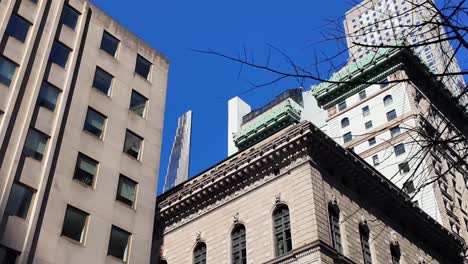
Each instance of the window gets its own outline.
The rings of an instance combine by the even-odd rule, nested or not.
[[[133,90],[131,95],[130,110],[142,117],[145,117],[147,98],[142,95],[134,90]]]
[[[10,60],[0,56],[0,83],[1,83],[9,87],[13,79],[17,66],[14,62],[10,61]]]
[[[117,195],[116,199],[128,205],[133,207],[135,202],[137,186],[137,183],[129,178],[122,175],[120,175],[119,180],[118,186]]]
[[[129,130],[127,130],[126,135],[123,152],[124,152],[133,157],[139,160],[141,151],[143,139]]]
[[[105,51],[113,57],[115,57],[117,52],[117,51],[120,41],[116,38],[106,31],[104,31],[102,39],[100,48]]]
[[[398,244],[399,243],[391,243],[390,245],[390,249],[392,261],[392,264],[398,264],[400,263],[401,253],[400,248]]]
[[[396,118],[397,116],[397,115],[395,110],[392,110],[386,113],[387,119],[389,121],[390,121]]]
[[[398,166],[400,174],[404,174],[409,172],[410,170],[410,168],[408,162],[402,162],[404,163],[400,163]]]
[[[394,127],[390,129],[390,133],[392,138],[397,136],[400,135],[401,132],[399,126],[395,126],[397,127]]]
[[[52,85],[46,82],[43,82],[41,88],[38,99],[38,105],[46,108],[53,112],[55,109],[58,97],[61,91],[59,89]]]
[[[83,211],[68,205],[66,211],[63,224],[62,231],[61,235],[82,243],[84,239],[86,231],[85,231],[89,214]]]
[[[48,136],[37,130],[31,128],[27,136],[25,144],[23,153],[26,157],[30,157],[40,161],[42,160],[45,150],[48,139]]]
[[[363,117],[368,116],[370,113],[369,106],[366,106],[362,108],[362,113]]]
[[[352,134],[353,133],[349,132],[343,135],[343,139],[344,143],[346,143],[352,140]]]
[[[75,30],[78,20],[80,13],[70,6],[66,4],[65,4],[63,8],[62,16],[61,19],[61,23],[69,27],[74,30]]]
[[[376,144],[376,140],[374,136],[373,138],[369,139],[368,142],[369,146],[372,146]]]
[[[77,162],[74,175],[74,179],[75,179],[89,186],[93,186],[94,178],[96,175],[99,163],[93,159],[81,153],[78,154]]]
[[[285,254],[292,250],[292,244],[290,224],[289,210],[286,205],[282,205],[275,209],[273,216],[274,226],[275,244],[275,248],[276,256],[280,256]]]
[[[245,264],[247,263],[246,242],[246,230],[244,226],[242,225],[237,225],[233,230],[231,233],[232,258],[232,264]]]
[[[410,195],[414,193],[416,189],[415,190],[414,184],[412,180],[410,180],[406,181],[403,185],[402,189],[406,194]]]
[[[401,144],[396,145],[394,148],[395,155],[398,156],[404,153],[405,153],[405,147],[403,143],[399,143]]]
[[[199,242],[194,249],[193,254],[193,259],[194,259],[193,263],[196,264],[206,264],[206,254],[207,248],[205,243],[201,242]]]
[[[366,130],[369,129],[373,127],[372,121],[369,121],[365,123],[365,128]]]
[[[359,99],[362,100],[366,98],[367,97],[366,92],[367,91],[363,90],[359,92]]]
[[[8,248],[4,247],[0,245],[0,263],[11,264],[17,263],[16,262],[16,260],[19,254],[19,253]]]
[[[391,95],[387,95],[383,98],[384,106],[388,106],[393,103],[393,99]]]
[[[124,261],[127,261],[128,256],[128,252],[130,241],[131,234],[128,232],[122,229],[115,226],[112,226],[108,250],[108,255],[115,257]]]
[[[378,155],[374,155],[373,157],[372,155],[373,164],[374,166],[378,166],[380,164],[379,160]]]
[[[68,60],[69,55],[71,51],[70,48],[67,47],[63,44],[57,41],[55,41],[52,47],[49,60],[53,63],[57,64],[63,68],[65,68]]]
[[[342,111],[347,108],[346,102],[345,101],[338,104],[338,110],[341,111]]]
[[[13,183],[8,200],[6,208],[6,215],[13,215],[21,218],[26,219],[29,211],[30,204],[32,200],[33,194],[34,192],[29,188],[23,185],[17,183]]]
[[[350,122],[349,123],[349,118],[345,117],[347,118],[343,118],[341,121],[341,127],[344,128],[348,126],[349,126]]]
[[[340,212],[338,206],[333,204],[329,203],[328,208],[329,220],[331,237],[332,239],[332,246],[340,253],[342,253],[342,247],[341,238],[340,227],[339,218]]]
[[[100,138],[102,138],[102,136],[104,129],[107,117],[98,112],[91,108],[88,108],[84,126],[84,130]]]
[[[16,14],[15,14],[11,16],[9,23],[6,30],[7,35],[15,38],[21,42],[25,42],[29,29],[30,25],[31,25],[28,21],[21,17]]]
[[[364,264],[372,264],[371,255],[369,240],[369,230],[367,225],[362,223],[360,224],[359,225],[359,230],[360,236],[361,246],[364,262]]]
[[[95,73],[95,75],[93,83],[93,87],[97,89],[102,92],[108,96],[110,95],[111,86],[112,84],[113,76],[102,69],[98,67],[97,66]]]
[[[387,79],[386,79],[382,81],[380,85],[381,90],[382,89],[386,88],[389,84]]]
[[[142,57],[143,56],[138,55],[137,57],[135,69],[135,72],[144,78],[148,80],[150,79],[150,77],[151,63],[147,60]]]

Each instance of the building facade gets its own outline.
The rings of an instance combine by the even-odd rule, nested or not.
[[[0,263],[119,263],[123,261],[133,263],[148,263],[150,258],[157,180],[165,104],[168,63],[167,59],[86,0],[25,0],[25,1],[0,1],[0,247]]]
[[[231,156],[181,185],[158,197],[158,211],[153,246],[157,255],[151,263],[187,264],[223,263],[366,263],[402,263],[409,264],[432,263],[462,263],[463,242],[456,236],[444,228],[412,203],[408,196],[353,152],[343,148],[317,128],[307,121],[294,123]]]

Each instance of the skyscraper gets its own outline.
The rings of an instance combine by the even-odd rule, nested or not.
[[[24,0],[24,1],[0,1],[0,160],[0,263],[113,263],[117,262],[148,263],[150,258],[155,198],[165,103],[168,62],[166,58],[86,0]]]
[[[192,120],[192,111],[190,110],[178,118],[178,125],[174,139],[173,147],[171,151],[163,190],[164,192],[187,180],[188,179],[190,159],[191,132]]]

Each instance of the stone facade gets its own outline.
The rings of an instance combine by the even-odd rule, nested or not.
[[[193,262],[194,249],[201,243],[206,243],[206,263],[234,263],[231,258],[231,231],[241,223],[246,229],[246,254],[248,263],[364,263],[359,232],[359,224],[368,226],[372,263],[391,263],[390,245],[398,245],[401,253],[400,263],[410,264],[429,263],[462,263],[460,255],[463,249],[463,242],[413,204],[409,197],[358,156],[342,148],[317,128],[306,121],[290,126],[262,141],[230,157],[158,198],[158,210],[153,245],[153,263],[187,264]],[[276,256],[273,215],[279,206],[287,206],[289,213],[292,247],[287,253]],[[341,252],[333,246],[330,230],[329,209],[333,205],[340,209],[339,223],[342,246]]]
[[[0,84],[0,258],[6,252],[15,258],[17,263],[121,263],[119,259],[107,255],[112,225],[131,233],[125,258],[131,263],[148,263],[150,258],[153,222],[155,209],[155,189],[157,185],[165,104],[168,63],[167,59],[89,2],[84,0],[59,0],[15,1],[0,1],[0,55],[17,65],[10,85]],[[72,206],[88,214],[81,241],[77,242],[61,235],[67,206]],[[25,204],[25,215],[19,217],[6,211],[12,197],[12,185],[19,185],[33,192],[30,202]],[[91,186],[74,179],[79,153],[88,156],[99,163]],[[46,137],[42,160],[38,160],[24,155],[26,136],[33,129]],[[121,173],[136,184],[133,206],[115,200]],[[93,109],[105,116],[101,138],[83,130],[88,109]],[[59,91],[54,111],[38,105],[42,82],[47,82]],[[26,20],[29,25],[25,40],[21,41],[9,35],[8,26],[15,14]],[[137,159],[123,152],[127,129],[142,139]],[[110,92],[106,94],[93,87],[97,66],[113,76],[110,86]],[[51,61],[54,43],[59,43],[62,48],[69,51],[64,68]],[[117,40],[118,45],[114,57],[102,49],[101,44],[105,31]],[[129,108],[133,91],[147,99],[145,109],[139,114]],[[136,73],[136,63],[138,55],[149,62],[149,72],[145,77]],[[63,16],[65,9],[79,17],[75,20]]]

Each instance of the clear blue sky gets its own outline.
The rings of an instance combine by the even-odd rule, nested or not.
[[[190,176],[195,175],[225,158],[227,154],[227,102],[229,98],[239,95],[254,107],[259,107],[269,101],[281,91],[289,88],[298,87],[298,83],[293,80],[288,80],[244,94],[242,92],[253,88],[249,81],[258,83],[271,80],[271,76],[265,73],[248,71],[238,77],[239,65],[217,57],[195,53],[192,49],[212,49],[231,54],[236,54],[244,48],[258,60],[264,59],[268,49],[266,45],[271,44],[285,52],[300,64],[305,65],[313,61],[314,51],[307,47],[311,42],[319,40],[322,36],[319,27],[331,19],[337,19],[341,25],[343,15],[350,7],[350,1],[336,0],[298,0],[294,1],[258,0],[217,1],[213,0],[189,1],[177,1],[143,0],[125,1],[93,0],[95,4],[105,11],[126,27],[165,55],[170,62],[168,87],[158,193],[161,191],[167,167],[168,157],[171,149],[178,116],[189,109],[193,109],[192,143]],[[336,52],[337,47],[329,43],[320,47],[325,53],[332,54]]]

